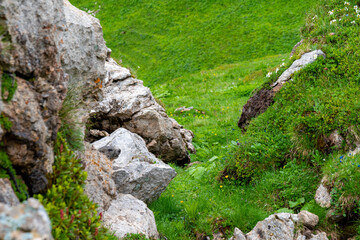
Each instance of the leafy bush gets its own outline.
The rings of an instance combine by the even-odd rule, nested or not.
[[[105,228],[101,227],[101,223],[102,213],[97,214],[97,205],[90,201],[84,191],[84,184],[88,174],[82,170],[82,166],[79,159],[75,157],[73,152],[69,148],[64,138],[59,133],[55,147],[55,161],[53,167],[53,172],[49,179],[50,184],[52,185],[45,195],[36,195],[35,197],[39,199],[48,213],[52,223],[52,233],[55,239],[117,239],[109,234]]]

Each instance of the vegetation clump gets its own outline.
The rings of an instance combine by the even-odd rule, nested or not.
[[[15,75],[11,75],[7,73],[2,73],[1,80],[1,92],[2,100],[7,102],[11,101],[11,100],[13,97],[17,88],[17,84]]]
[[[83,171],[80,161],[69,148],[66,142],[59,133],[55,147],[55,161],[53,167],[53,172],[49,178],[49,182],[51,186],[45,195],[36,195],[35,197],[39,199],[47,211],[52,223],[52,234],[55,239],[117,239],[101,226],[102,213],[97,212],[97,205],[89,200],[87,196],[84,192],[85,181],[87,177],[87,173]]]

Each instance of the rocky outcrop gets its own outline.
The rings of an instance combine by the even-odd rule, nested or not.
[[[102,90],[102,98],[91,112],[90,124],[92,129],[104,131],[111,133],[121,127],[139,135],[144,139],[150,152],[154,153],[158,157],[167,162],[175,162],[182,166],[190,161],[189,155],[187,149],[193,152],[196,151],[191,143],[193,135],[190,131],[182,128],[175,120],[168,117],[164,109],[156,102],[149,89],[143,85],[142,81],[131,77],[128,70],[117,65],[114,60],[110,59],[106,63],[105,67],[107,72]],[[89,140],[94,140],[94,136],[89,135]]]
[[[120,238],[125,236],[128,233],[141,233],[150,238],[154,239],[158,239],[159,235],[157,231],[155,220],[153,213],[150,209],[147,208],[146,204],[131,195],[127,194],[119,194],[116,199],[113,200],[107,210],[104,214],[104,225],[109,228],[109,230],[114,232],[116,236]]]
[[[12,122],[12,127],[3,134],[2,142],[9,157],[14,166],[18,168],[29,186],[32,193],[37,193],[45,190],[47,186],[46,175],[52,171],[53,155],[52,147],[60,124],[58,114],[66,93],[65,81],[66,77],[61,67],[59,52],[57,46],[59,33],[64,27],[63,2],[59,0],[55,1],[40,0],[36,1],[32,0],[26,1],[15,0],[13,1],[0,1],[0,22],[2,34],[0,44],[0,70],[2,77],[2,89],[7,79],[7,85],[13,90],[18,86],[12,99],[7,96],[7,101],[2,102],[2,114]]]
[[[313,63],[319,56],[326,57],[326,55],[320,50],[314,50],[316,51],[309,52],[302,55],[301,58],[293,62],[293,64],[288,69],[283,72],[279,78],[275,82],[271,84],[269,89],[263,88],[255,92],[254,94],[243,107],[241,116],[238,122],[238,126],[244,130],[246,130],[247,125],[250,123],[251,119],[265,112],[267,108],[273,104],[275,95],[282,87],[284,83],[291,79],[292,75],[303,68],[307,65]]]
[[[239,229],[235,228],[234,234],[231,240],[260,240],[264,239],[283,240],[290,240],[294,239],[298,240],[307,239],[317,239],[326,240],[328,239],[325,233],[321,232],[316,232],[314,235],[312,231],[317,224],[319,220],[318,216],[307,211],[302,211],[298,214],[282,213],[274,214],[262,221],[257,223],[252,231],[245,235]]]
[[[58,41],[58,45],[60,53],[60,58],[62,67],[69,76],[69,84],[72,88],[76,88],[78,99],[80,101],[85,100],[88,106],[96,97],[97,93],[105,77],[105,61],[108,49],[103,38],[102,28],[98,19],[78,9],[70,4],[68,0],[64,0],[64,6],[63,10],[64,14],[64,20],[65,24],[60,34]],[[88,115],[83,115],[84,121]]]
[[[29,239],[48,240],[52,240],[53,238],[51,234],[51,223],[49,218],[44,208],[38,200],[31,198],[24,202],[24,203],[13,206],[7,205],[0,202],[0,239],[7,239],[18,240]]]
[[[114,181],[118,192],[121,193],[130,194],[139,199],[145,202],[150,202],[157,198],[165,189],[168,184],[176,175],[175,170],[155,157],[152,153],[149,152],[143,139],[136,134],[132,133],[125,129],[121,128],[111,134],[111,135],[93,143],[93,146],[108,157],[112,159],[112,168],[113,170],[112,177]]]
[[[12,188],[10,181],[7,179],[0,179],[0,203],[3,203],[10,206],[14,206],[18,204],[19,204],[19,200],[15,194],[15,193]]]
[[[128,233],[140,233],[144,234],[149,238],[157,238],[158,234],[153,213],[150,209],[148,209],[145,203],[128,194],[123,194],[117,191],[114,180],[112,178],[113,171],[112,168],[112,162],[107,156],[112,158],[115,153],[120,154],[120,151],[112,151],[110,147],[102,147],[102,149],[107,155],[104,154],[93,148],[90,144],[85,144],[85,152],[82,158],[83,163],[88,174],[86,182],[85,192],[92,201],[96,202],[99,206],[98,210],[103,214],[103,224],[112,231],[114,231],[116,236],[120,238],[125,236]],[[131,161],[132,155],[123,148],[125,155],[131,158],[126,161]],[[123,182],[122,184],[126,186],[128,182]],[[154,187],[157,183],[152,183]],[[150,197],[154,196],[151,192]],[[143,197],[148,199],[148,196]],[[159,179],[154,180],[158,181]]]

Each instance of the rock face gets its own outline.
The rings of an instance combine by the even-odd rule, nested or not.
[[[93,94],[88,94],[97,92],[101,83],[105,77],[105,60],[107,56],[107,48],[104,40],[101,26],[99,20],[71,5],[68,0],[64,0],[64,18],[65,22],[64,29],[60,33],[58,45],[61,55],[61,63],[64,70],[70,77],[69,82],[70,86],[80,89],[78,95],[85,99],[93,97]]]
[[[130,194],[139,199],[146,202],[150,202],[158,197],[170,182],[176,175],[175,170],[155,157],[154,155],[147,150],[144,140],[136,134],[132,133],[125,129],[121,128],[111,134],[111,135],[93,143],[94,147],[101,152],[112,159],[112,168],[113,170],[112,177],[116,185],[117,191],[120,193]]]
[[[265,239],[280,240],[290,240],[294,239],[298,240],[313,239],[326,240],[328,239],[325,233],[321,232],[317,232],[314,235],[311,230],[315,227],[319,220],[318,216],[307,211],[302,211],[298,214],[280,213],[272,215],[260,222],[258,222],[252,231],[245,235],[239,229],[235,228],[234,234],[231,240],[261,240]]]
[[[116,199],[112,201],[108,209],[104,214],[104,225],[114,232],[117,237],[124,237],[128,233],[141,233],[145,235],[149,238],[153,238],[157,239],[159,237],[156,226],[154,216],[151,210],[147,208],[146,204],[131,195],[127,194],[119,194]]]
[[[3,203],[10,206],[14,206],[20,203],[12,188],[10,181],[7,179],[0,179],[0,203]]]
[[[112,179],[112,162],[103,154],[93,148],[90,144],[86,143],[85,148],[84,156],[81,157],[85,170],[89,174],[86,181],[85,192],[89,197],[94,202],[98,203],[99,207],[99,212],[103,212],[109,207],[110,203],[116,196],[116,187],[114,182]]]
[[[193,134],[189,131],[184,129],[174,120],[169,118],[163,108],[156,102],[149,89],[143,86],[143,82],[131,77],[129,71],[117,65],[114,60],[110,59],[106,62],[105,67],[107,72],[102,91],[102,99],[93,109],[91,115],[90,123],[93,129],[101,130],[110,133],[121,127],[125,128],[139,135],[146,141],[149,151],[166,162],[175,162],[182,165],[190,161],[189,155],[187,149],[194,152],[195,150],[191,143]],[[95,140],[90,138],[89,140]]]
[[[64,84],[66,77],[61,67],[59,52],[57,46],[59,34],[64,25],[63,4],[62,0],[32,0],[26,1],[16,0],[6,1],[0,1],[1,28],[3,32],[0,43],[0,65],[3,81],[5,77],[11,80],[11,85],[15,88],[17,82],[17,89],[13,98],[2,102],[2,112],[13,124],[10,130],[5,131],[2,141],[5,149],[14,166],[18,168],[29,186],[32,193],[44,191],[47,185],[46,175],[52,171],[53,155],[52,147],[60,124],[58,114],[66,93],[66,88]]]
[[[51,223],[45,210],[38,200],[31,198],[23,203],[15,206],[5,205],[7,204],[0,203],[0,239],[9,239],[18,240],[29,239],[48,240],[52,240],[53,238],[51,234]]]
[[[245,131],[248,124],[250,123],[251,119],[262,113],[264,113],[268,107],[272,105],[274,101],[273,99],[276,93],[281,89],[283,84],[289,80],[295,72],[303,68],[307,65],[313,63],[319,56],[326,57],[326,55],[320,50],[316,50],[311,52],[303,54],[300,59],[294,61],[292,65],[285,71],[282,74],[272,85],[271,83],[271,89],[264,88],[257,91],[248,101],[244,106],[242,112],[241,116],[238,122],[238,126]]]

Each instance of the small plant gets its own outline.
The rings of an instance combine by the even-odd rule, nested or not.
[[[75,84],[70,84],[68,87],[68,91],[59,114],[62,123],[61,126],[60,131],[65,138],[69,146],[73,150],[82,150],[84,146],[83,145],[84,133],[82,128],[82,124],[79,119],[79,111],[82,111],[81,108],[82,103],[79,94],[79,87]]]
[[[13,74],[3,73],[1,77],[1,92],[2,100],[7,102],[11,101],[11,100],[13,97],[17,88],[17,84],[15,74]]]
[[[3,114],[5,113],[1,113],[0,116],[0,124],[5,130],[10,131],[10,130],[12,126],[12,122]]]
[[[19,199],[21,201],[26,200],[28,197],[27,187],[23,181],[16,175],[16,172],[13,167],[11,162],[8,157],[8,156],[5,151],[0,151],[0,178],[8,178],[10,181],[16,195]]]
[[[123,238],[121,239],[126,240],[150,240],[143,234],[132,234],[134,233],[130,234],[129,233]]]

